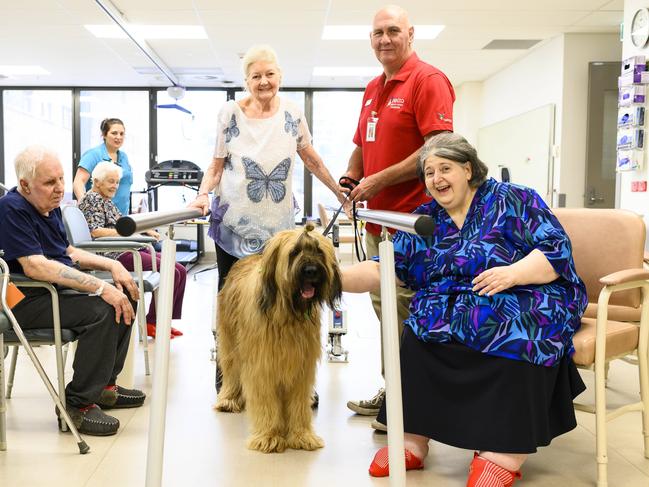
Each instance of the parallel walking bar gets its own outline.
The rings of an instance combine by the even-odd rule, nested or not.
[[[181,210],[174,210],[135,214],[121,217],[116,223],[116,230],[122,236],[129,236],[158,226],[170,224],[195,218],[199,218],[203,216],[201,209],[183,209]]]
[[[394,265],[394,250],[391,242],[386,239],[379,246],[381,269],[382,322],[384,341],[387,410],[389,419],[388,426],[389,459],[390,467],[390,486],[395,487],[405,487],[405,462],[403,440],[403,423],[399,353],[399,339],[397,329],[396,301]],[[161,282],[159,292],[159,308],[157,328],[158,345],[156,349],[147,458],[146,487],[159,487],[162,482],[162,465],[163,461],[169,349],[169,340],[175,255],[175,241],[168,239],[163,242],[161,265]],[[434,220],[428,216],[376,210],[358,209],[357,217],[366,221],[424,236],[431,235],[434,230]],[[119,235],[126,236],[159,226],[202,216],[201,210],[184,209],[182,210],[130,215],[119,219],[116,225]]]
[[[153,381],[149,427],[145,487],[160,487],[162,483],[162,477],[168,379],[169,345],[172,314],[173,293],[176,253],[176,242],[170,238],[163,240],[160,271],[160,284],[158,292],[158,308],[156,328],[156,342]],[[119,219],[116,224],[116,229],[121,236],[129,236],[158,226],[171,224],[202,216],[202,211],[198,209],[186,209],[136,214],[126,216]]]
[[[391,487],[402,487],[406,486],[404,444],[404,437],[400,362],[396,299],[396,283],[394,267],[394,246],[387,236],[386,228],[394,228],[410,233],[426,236],[432,235],[434,228],[434,220],[429,216],[377,210],[357,209],[356,214],[357,218],[384,226],[383,240],[379,245],[382,323],[386,390],[386,404],[388,436],[389,475]]]
[[[431,236],[434,230],[434,221],[431,216],[391,211],[363,209],[356,209],[356,216],[360,219],[387,227],[422,236]]]

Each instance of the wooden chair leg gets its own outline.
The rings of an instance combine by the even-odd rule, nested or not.
[[[595,404],[596,426],[596,449],[597,471],[597,487],[608,487],[607,476],[607,465],[608,461],[607,452],[607,430],[606,421],[607,409],[606,404],[605,363],[596,363],[595,368]]]
[[[638,357],[639,376],[640,386],[640,394],[643,405],[642,413],[644,449],[644,454],[645,458],[649,458],[649,356],[647,350],[639,350]]]

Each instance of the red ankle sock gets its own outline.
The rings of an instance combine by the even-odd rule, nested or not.
[[[514,484],[515,480],[522,478],[520,471],[512,472],[480,456],[476,452],[469,469],[469,478],[468,476],[466,487],[510,487]]]

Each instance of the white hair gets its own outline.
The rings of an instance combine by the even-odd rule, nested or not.
[[[57,153],[50,149],[40,145],[33,145],[27,147],[17,155],[14,161],[15,172],[18,181],[22,180],[31,181],[35,176],[38,165],[45,160],[48,156],[55,159],[59,159]]]
[[[277,55],[274,49],[268,45],[260,44],[262,45],[255,45],[249,48],[242,59],[242,70],[243,68],[244,79],[248,78],[250,67],[253,64],[260,61],[274,64],[281,76],[281,69],[279,65]]]
[[[112,162],[108,161],[100,161],[95,167],[92,172],[92,181],[103,181],[107,178],[109,174],[113,173],[117,173],[119,180],[122,176],[122,168]]]

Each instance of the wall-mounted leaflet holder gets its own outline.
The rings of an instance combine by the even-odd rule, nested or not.
[[[620,172],[625,171],[634,171],[642,168],[644,159],[644,128],[646,93],[646,86],[649,82],[649,72],[647,68],[646,58],[643,54],[625,59],[622,64],[621,75],[618,79],[619,97],[618,101],[616,170]]]
[[[616,168],[617,172],[638,170],[642,168],[643,151],[639,150],[617,150],[617,157]]]
[[[646,90],[645,85],[632,85],[628,86],[623,86],[619,88],[619,97],[618,104],[620,107],[629,106],[634,103],[639,104],[644,104],[645,100],[645,96]]]
[[[649,71],[635,71],[623,75],[618,78],[618,85],[619,87],[631,85],[635,83],[642,84],[649,84]]]
[[[643,55],[637,55],[626,59],[622,62],[621,73],[623,75],[630,72],[639,71],[646,71],[646,57]]]
[[[632,127],[618,129],[617,135],[617,149],[642,149],[643,147],[644,130]]]
[[[641,106],[631,106],[627,107],[620,107],[618,111],[618,115],[617,124],[618,127],[624,127],[635,126],[639,127],[644,125],[645,108]]]

